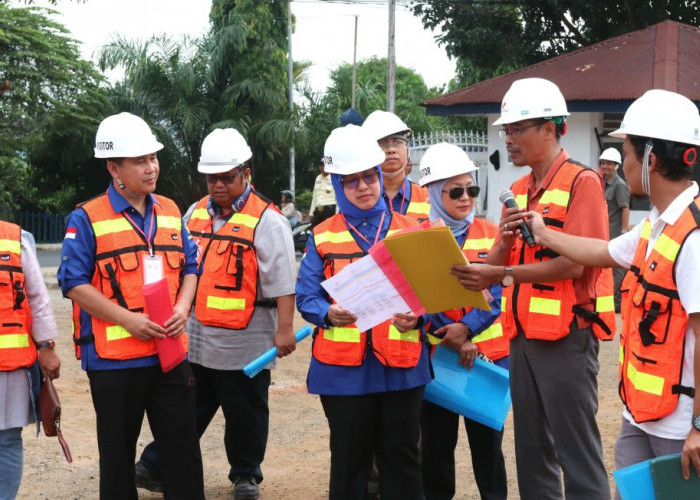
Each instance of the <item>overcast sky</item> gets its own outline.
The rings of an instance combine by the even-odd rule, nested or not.
[[[329,85],[329,71],[342,62],[353,62],[354,15],[359,15],[357,61],[373,56],[387,57],[388,15],[386,4],[365,5],[314,0],[297,0],[292,2],[292,11],[296,18],[295,32],[292,41],[292,55],[295,60],[310,60],[313,64],[307,73],[311,86],[319,92]],[[71,31],[74,38],[82,42],[82,54],[87,59],[92,59],[97,49],[110,40],[111,34],[118,33],[125,37],[145,39],[154,34],[166,33],[175,36],[185,34],[197,36],[208,30],[208,18],[211,0],[87,0],[83,3],[67,0],[60,0],[55,9],[61,11],[57,19]],[[397,64],[413,68],[422,75],[429,86],[445,85],[454,75],[455,63],[447,58],[444,49],[437,46],[431,33],[423,28],[421,21],[405,7],[398,6],[396,17],[396,50]],[[49,5],[45,0],[36,0],[35,5],[42,6]],[[15,6],[24,6],[23,2],[15,0]]]

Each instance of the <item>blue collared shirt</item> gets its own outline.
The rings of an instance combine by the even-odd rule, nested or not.
[[[328,395],[359,395],[409,389],[428,383],[432,378],[429,362],[428,349],[424,345],[417,366],[413,368],[392,368],[382,365],[373,352],[367,352],[362,364],[357,367],[338,366],[321,363],[312,356],[307,381],[309,393]],[[301,262],[297,279],[296,292],[297,309],[308,322],[327,329],[326,316],[332,301],[320,284],[325,279],[323,275],[323,261],[317,251],[312,234],[307,243],[306,252]],[[348,216],[347,219],[370,243],[360,238],[351,230],[351,233],[362,250],[367,251],[374,241],[378,228],[379,216],[372,219],[352,218]],[[379,240],[385,237],[390,225],[391,217],[387,214],[382,225]]]
[[[403,216],[407,212],[411,199],[411,182],[407,176],[396,195],[390,201],[387,195],[383,191],[382,195],[389,210],[401,213]]]
[[[70,214],[66,223],[67,233],[74,236],[64,238],[61,251],[61,262],[56,276],[64,296],[73,288],[80,285],[91,284],[95,269],[96,240],[92,226],[85,211],[79,208]],[[93,342],[81,345],[81,365],[84,370],[100,370],[134,368],[152,366],[160,364],[156,355],[128,360],[114,360],[98,358]],[[155,217],[151,217],[154,203],[158,203],[150,193],[146,198],[145,216],[143,216],[110,184],[106,194],[115,213],[126,212],[145,234],[149,234],[151,220],[155,221]],[[181,234],[185,256],[185,274],[197,274],[196,247],[183,222]],[[92,335],[91,316],[81,309],[80,315],[81,337]],[[156,234],[153,230],[151,245]]]

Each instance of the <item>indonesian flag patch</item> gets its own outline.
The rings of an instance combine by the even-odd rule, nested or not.
[[[66,233],[64,237],[64,241],[66,239],[75,239],[77,230],[77,228],[73,227],[69,227],[68,229],[67,227]]]

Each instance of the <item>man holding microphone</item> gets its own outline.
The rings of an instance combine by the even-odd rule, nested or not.
[[[510,339],[510,375],[514,420],[515,446],[520,498],[610,499],[608,479],[603,461],[600,435],[595,418],[597,406],[598,341],[594,335],[591,320],[600,321],[595,311],[596,283],[601,269],[579,265],[566,258],[516,238],[516,230],[521,221],[518,208],[505,208],[500,223],[501,231],[485,263],[454,267],[453,272],[467,289],[481,290],[497,282],[502,282],[504,304],[502,318],[504,331]],[[529,166],[532,170],[513,184],[512,189],[517,206],[542,213],[550,225],[565,233],[607,239],[606,211],[601,179],[596,173],[571,160],[559,143],[560,137],[566,133],[568,111],[563,95],[554,83],[537,77],[515,81],[503,99],[500,118],[496,121],[512,162],[517,167]],[[562,470],[565,492],[561,489]]]

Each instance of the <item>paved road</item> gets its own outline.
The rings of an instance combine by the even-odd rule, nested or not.
[[[60,263],[60,250],[45,250],[39,249],[37,252],[37,256],[39,263],[42,268],[51,267],[58,267]]]

